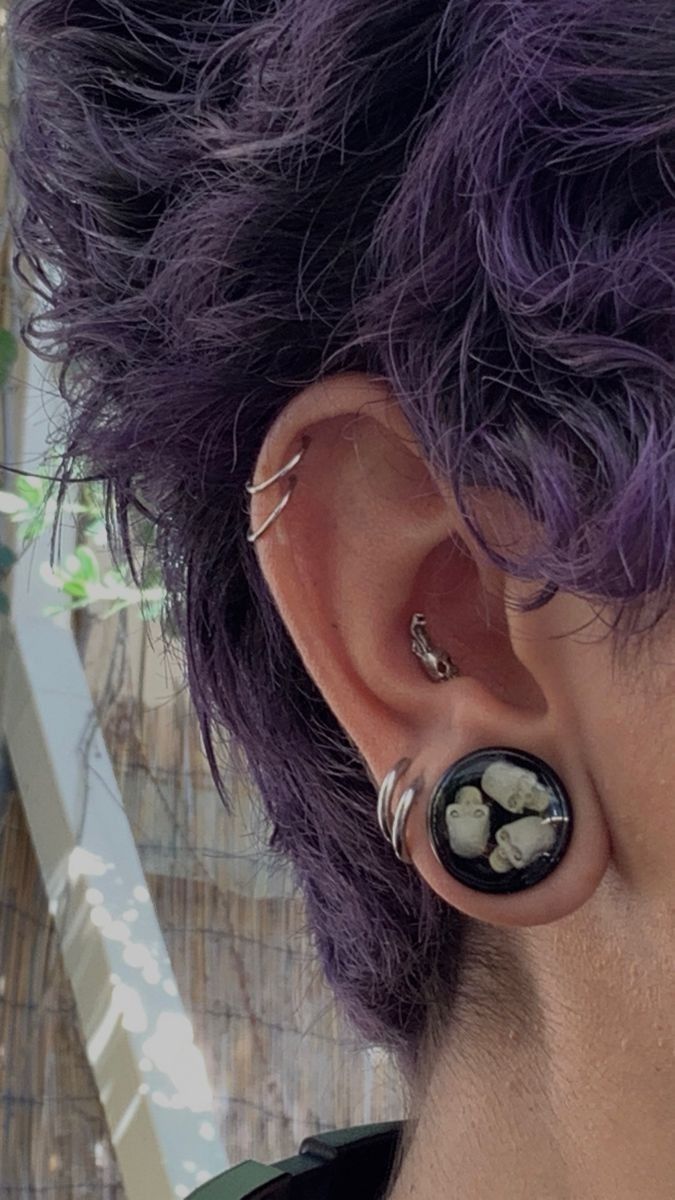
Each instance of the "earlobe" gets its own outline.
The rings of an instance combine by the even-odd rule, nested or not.
[[[460,910],[498,924],[534,924],[564,916],[588,898],[607,867],[608,839],[602,816],[580,769],[571,781],[560,755],[550,768],[547,748],[565,743],[558,716],[552,717],[545,690],[514,649],[503,578],[468,535],[451,496],[432,476],[399,409],[379,383],[355,373],[324,380],[296,396],[266,439],[251,487],[251,521],[261,568],[304,664],[347,734],[360,750],[372,778],[379,781],[405,756],[413,764],[401,794],[388,800],[410,802],[404,824],[399,810],[396,838],[432,888]],[[553,797],[552,780],[563,778],[554,805],[543,814],[524,806],[513,820],[488,780],[466,776],[467,755],[488,748],[525,747],[539,766],[540,784]],[[458,669],[434,680],[420,651],[420,628],[432,646]],[[580,816],[564,798],[577,788],[586,796]],[[496,766],[503,783],[515,763],[506,758]],[[452,764],[464,763],[455,788]],[[520,763],[520,785],[533,772]],[[528,859],[524,869],[514,866],[520,854]],[[473,865],[464,848],[476,848]]]

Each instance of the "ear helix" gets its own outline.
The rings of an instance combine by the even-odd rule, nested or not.
[[[522,891],[541,881],[555,869],[569,845],[573,824],[572,806],[564,786],[549,764],[522,750],[490,746],[473,752],[449,766],[434,786],[428,798],[427,834],[436,858],[447,871],[466,886],[482,892],[509,893]],[[400,861],[412,863],[405,845],[406,822],[414,802],[425,785],[420,775],[403,790],[392,817],[390,807],[394,792],[412,764],[404,758],[389,771],[380,785],[377,810],[380,827]],[[459,667],[428,636],[424,614],[415,613],[410,622],[411,648],[428,677],[435,682],[451,681],[461,674]],[[290,473],[300,464],[310,441],[303,436],[299,450],[275,473],[259,482],[245,485],[250,496],[286,481],[286,490],[260,527],[247,533],[248,542],[255,543],[277,519],[291,499],[296,477]]]

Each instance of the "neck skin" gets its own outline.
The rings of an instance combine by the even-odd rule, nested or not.
[[[450,1200],[673,1200],[675,1173],[675,754],[675,698],[674,639],[659,640],[660,652],[637,680],[631,669],[612,665],[610,644],[556,643],[551,649],[551,668],[577,709],[579,748],[591,770],[612,833],[612,861],[598,889],[580,910],[552,924],[510,929],[471,922],[466,947],[467,965],[444,1051],[437,1055],[425,1093],[413,1112],[414,1134],[388,1200]],[[472,950],[472,930],[500,959],[499,979]]]

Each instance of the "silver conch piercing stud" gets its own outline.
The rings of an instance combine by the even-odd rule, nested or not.
[[[411,646],[412,652],[419,658],[426,673],[434,681],[442,681],[451,679],[461,675],[459,669],[446,652],[434,646],[426,633],[426,620],[423,614],[415,613],[412,617],[410,625],[410,631],[412,639]]]
[[[554,770],[546,762],[527,752],[510,748],[490,747],[469,753],[450,766],[431,789],[427,807],[427,834],[437,860],[448,873],[473,890],[491,893],[512,893],[526,890],[549,875],[565,855],[573,831],[573,811],[567,791]],[[424,784],[419,776],[401,793],[392,818],[389,810],[393,794],[412,762],[402,758],[383,779],[378,796],[378,823],[400,861],[412,862],[404,847],[405,825],[413,803]]]
[[[280,469],[267,479],[257,484],[247,483],[245,487],[248,494],[253,495],[260,493],[280,480],[288,476],[301,460],[309,443],[309,438],[303,436],[301,449]],[[255,543],[266,531],[287,505],[296,482],[295,477],[291,476],[288,482],[288,490],[256,531],[250,529],[247,534],[248,543]]]

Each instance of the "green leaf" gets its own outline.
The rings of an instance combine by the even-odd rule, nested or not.
[[[10,610],[9,601],[7,596],[4,592],[0,591],[0,615],[7,615]]]
[[[48,481],[39,479],[31,476],[19,475],[16,480],[16,488],[17,494],[23,498],[31,508],[36,509],[42,506],[46,498],[48,490]]]
[[[62,590],[68,595],[76,599],[86,599],[88,592],[87,584],[77,578],[71,578],[65,580],[62,586]]]
[[[6,329],[0,329],[0,388],[5,386],[12,367],[17,357],[18,349],[16,340],[12,334]]]
[[[38,514],[25,524],[22,535],[24,544],[27,545],[36,540],[42,532],[45,526],[43,514]]]
[[[100,578],[100,570],[98,561],[96,557],[89,547],[85,545],[78,545],[75,551],[75,555],[79,561],[80,567],[77,573],[78,577],[87,581],[98,581]]]

